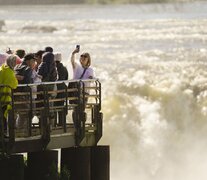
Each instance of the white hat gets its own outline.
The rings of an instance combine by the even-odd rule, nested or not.
[[[62,54],[60,52],[56,52],[55,54],[54,52],[54,60],[56,61],[60,61],[58,62],[62,61]]]

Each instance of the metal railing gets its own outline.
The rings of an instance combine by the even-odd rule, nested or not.
[[[102,124],[101,101],[101,84],[96,78],[91,80],[62,81],[34,84],[20,85],[14,90],[8,93],[2,92],[1,89],[7,87],[3,85],[0,85],[0,98],[8,94],[11,98],[11,102],[0,102],[0,107],[4,105],[12,105],[7,120],[7,127],[5,130],[2,108],[0,108],[0,135],[1,149],[8,152],[17,152],[32,151],[50,148],[62,148],[61,139],[67,135],[73,137],[74,143],[63,142],[64,146],[88,146],[97,144],[102,135]],[[34,144],[30,146],[25,143],[32,139],[32,140],[36,139],[39,141],[37,149]],[[60,141],[54,141],[58,136]],[[66,137],[63,141],[67,141]],[[72,82],[73,87],[70,86]]]

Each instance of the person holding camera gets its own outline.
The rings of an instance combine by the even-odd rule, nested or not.
[[[80,47],[81,46],[77,45],[75,50],[72,53],[71,58],[71,62],[73,70],[73,79],[90,79],[94,78],[94,71],[92,67],[91,66],[91,59],[90,54],[86,52],[81,54],[80,57],[79,62],[78,64],[75,60],[75,54],[79,53],[80,49]]]
[[[81,46],[77,45],[75,50],[72,52],[71,57],[71,61],[73,72],[73,79],[75,80],[86,79],[90,79],[94,78],[94,71],[92,67],[91,66],[91,59],[90,54],[86,52],[81,54],[79,59],[79,63],[75,61],[75,55],[80,52],[80,47]],[[76,130],[76,135],[77,137],[79,132],[78,129],[79,129],[81,125],[79,121],[77,121],[77,112],[75,108],[72,114],[74,126]],[[85,106],[88,100],[88,98],[85,98],[80,101],[80,102],[83,106],[84,110],[85,108]],[[78,102],[75,100],[70,100],[71,105],[72,104],[76,104]],[[89,86],[89,82],[84,82],[85,86]],[[86,90],[84,91],[85,95],[89,94],[90,93]],[[73,82],[68,84],[70,88],[70,84],[71,86]],[[75,92],[72,96],[76,96]],[[74,88],[72,85],[71,88]],[[77,85],[77,84],[78,83],[74,84]],[[76,143],[78,144],[77,141]]]
[[[71,58],[71,62],[73,70],[73,78],[74,80],[78,80],[93,79],[94,77],[94,71],[92,67],[91,66],[91,59],[90,54],[86,52],[81,54],[80,56],[79,63],[75,61],[75,54],[80,52],[80,47],[81,46],[77,45],[75,50],[72,53]],[[86,87],[90,86],[90,82],[84,82],[85,87]],[[89,90],[85,90],[85,95],[89,94]],[[85,104],[87,103],[88,99],[89,98],[85,98]]]

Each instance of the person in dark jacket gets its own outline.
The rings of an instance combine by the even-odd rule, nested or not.
[[[54,53],[54,56],[56,64],[58,75],[58,81],[63,80],[68,80],[68,71],[66,67],[65,67],[61,61],[62,61],[62,54],[58,52],[59,53]]]
[[[32,64],[36,59],[33,53],[29,53],[23,58],[23,62],[15,67],[16,74],[20,76],[21,76],[23,77],[19,79],[19,84],[29,84],[33,83],[32,76],[32,69],[30,68],[30,64]]]
[[[50,52],[45,52],[47,53],[44,53],[42,58],[42,62],[39,66],[37,72],[43,83],[44,82],[55,82],[57,79],[57,72],[56,65],[54,59],[54,54]],[[57,86],[54,84],[47,84],[46,86],[48,91],[55,91],[57,90]],[[54,112],[50,112],[50,117],[51,123],[52,125],[54,121],[55,123],[55,114]],[[57,93],[53,93],[49,95],[50,100],[51,99],[54,99],[56,97]],[[52,102],[50,102],[49,105],[51,107],[55,104]],[[45,98],[40,96],[39,95],[38,99],[41,98],[39,99]],[[38,90],[39,91],[41,90],[41,86]]]
[[[32,98],[28,95],[18,95],[20,96],[15,96],[15,99],[19,101],[25,102],[26,103],[16,105],[18,117],[17,124],[17,128],[27,136],[28,134],[28,129],[27,129],[29,121],[29,114],[30,104],[26,102],[30,102],[30,98]],[[34,62],[36,58],[35,57],[33,53],[27,53],[23,59],[23,62],[15,67],[16,74],[17,74],[19,78],[18,79],[19,84],[29,84],[33,83],[33,78],[32,74],[33,70],[32,70],[31,66]],[[26,86],[22,87],[18,87],[17,90],[21,92],[30,92],[30,89]],[[26,110],[28,111],[27,113],[23,112],[22,111],[22,110]]]
[[[58,74],[58,81],[68,80],[68,71],[66,67],[61,63],[62,59],[62,54],[58,52],[59,53],[54,53],[55,60]],[[65,115],[64,111],[59,111],[57,115],[56,116],[57,120],[58,119],[58,125],[62,125],[63,124],[62,121],[63,121],[65,117],[66,119],[66,113]],[[62,90],[66,88],[66,85],[63,83],[59,84],[57,84],[57,88],[58,90]],[[57,94],[57,99],[60,98],[65,98],[66,94],[61,92]],[[58,101],[53,105],[58,106],[64,106],[64,101]],[[57,117],[58,115],[58,118]]]
[[[42,79],[42,82],[53,82],[57,80],[57,71],[55,62],[54,58],[54,54],[50,52],[47,52],[43,54],[42,61],[40,65],[39,66],[37,71],[38,75],[40,75]]]

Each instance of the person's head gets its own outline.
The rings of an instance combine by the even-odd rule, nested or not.
[[[60,52],[56,52],[55,54],[54,52],[54,59],[56,63],[60,63],[62,60],[62,54]]]
[[[50,52],[47,52],[43,54],[42,60],[45,64],[46,63],[47,66],[51,66],[52,63],[52,67],[55,62],[54,59],[54,54]]]
[[[14,69],[15,65],[16,67],[17,58],[19,58],[15,55],[9,55],[6,60],[6,65],[10,67],[12,69]]]
[[[9,47],[6,49],[6,53],[9,54],[13,54],[13,52]]]
[[[83,67],[89,67],[91,64],[91,59],[90,54],[86,52],[87,53],[82,53],[80,56],[80,62]]]
[[[36,61],[35,55],[33,53],[29,53],[27,54],[26,54],[23,61],[31,68],[33,68],[33,67],[35,63],[35,59]]]
[[[42,50],[40,50],[36,52],[35,55],[36,60],[37,64],[40,64],[42,61],[42,55],[46,52]]]
[[[25,53],[26,55],[25,50],[21,49],[17,49],[15,53],[18,57],[22,59],[23,57],[24,59]]]
[[[45,47],[45,52],[49,52],[53,53],[53,48],[49,46],[47,47]]]

